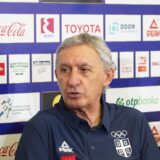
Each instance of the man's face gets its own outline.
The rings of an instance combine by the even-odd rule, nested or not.
[[[91,107],[97,105],[99,105],[100,101],[100,99],[104,86],[108,85],[109,84],[111,80],[110,79],[104,70],[104,68],[99,56],[98,55],[95,50],[90,47],[86,45],[77,45],[61,50],[61,51],[58,56],[58,61],[56,70],[56,74],[59,86],[65,103],[68,107],[72,108],[76,108]]]

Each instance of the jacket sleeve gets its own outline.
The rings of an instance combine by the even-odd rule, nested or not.
[[[49,160],[48,150],[45,142],[43,137],[42,136],[36,128],[35,128],[30,124],[25,127],[19,143],[19,145],[16,153],[15,160],[41,160],[39,159],[45,160]]]
[[[144,115],[142,120],[141,127],[141,150],[142,160],[160,160],[160,151],[156,143],[152,132],[149,125],[147,120],[146,119]]]

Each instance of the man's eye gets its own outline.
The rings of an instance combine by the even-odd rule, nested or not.
[[[70,69],[68,68],[61,68],[61,72],[65,73],[69,73]]]
[[[82,72],[86,73],[90,71],[88,68],[81,68],[81,72]]]

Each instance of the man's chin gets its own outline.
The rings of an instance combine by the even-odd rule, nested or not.
[[[83,106],[82,102],[80,102],[73,100],[75,101],[66,101],[66,105],[70,108],[75,109],[79,109],[83,107]]]

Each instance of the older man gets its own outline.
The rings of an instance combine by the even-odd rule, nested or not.
[[[103,40],[98,37],[84,33],[66,39],[57,50],[56,67],[56,74],[62,97],[59,103],[53,108],[40,112],[30,120],[28,124],[25,128],[20,142],[16,156],[16,160],[160,160],[160,153],[151,131],[145,118],[142,113],[134,109],[113,104],[106,103],[103,96],[103,93],[105,89],[111,82],[114,76],[115,66],[112,60],[110,51]]]

